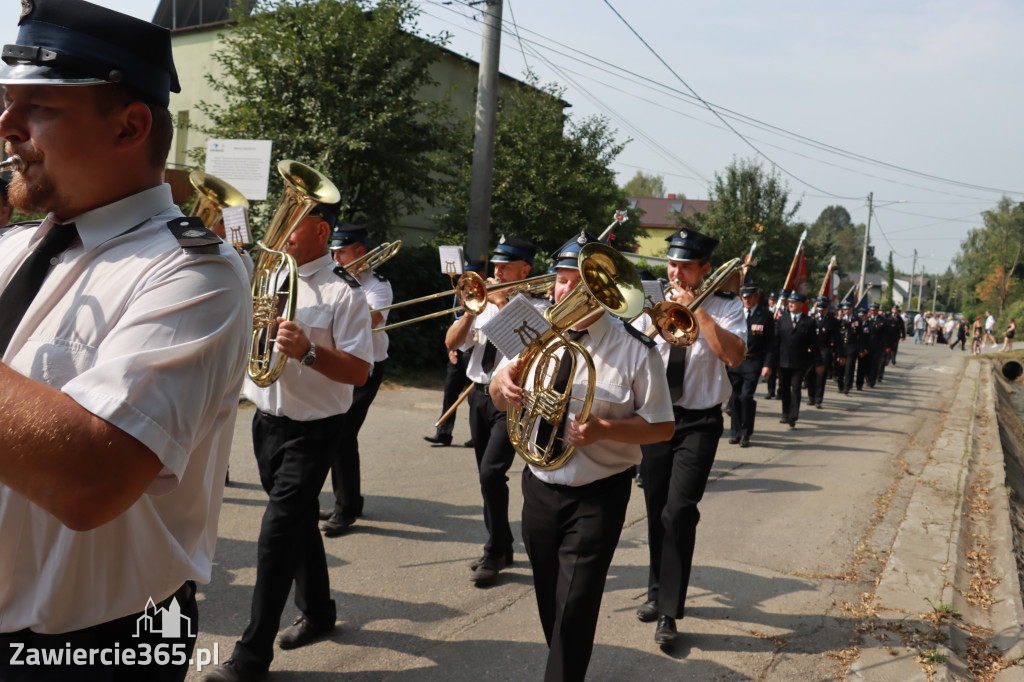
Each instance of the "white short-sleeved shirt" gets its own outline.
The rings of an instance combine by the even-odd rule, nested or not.
[[[388,280],[372,271],[367,271],[362,273],[357,277],[370,309],[377,309],[386,307],[391,305],[393,301],[393,292],[391,284]],[[381,362],[388,357],[389,340],[388,333],[385,331],[372,333],[373,349],[373,362]],[[379,326],[386,325],[389,311],[384,311],[380,313],[383,319]]]
[[[697,339],[687,350],[682,396],[673,404],[686,409],[706,409],[719,405],[728,400],[732,390],[728,377],[726,364],[710,349],[702,329]],[[728,297],[711,294],[701,306],[721,328],[737,336],[746,343],[747,333],[746,317],[740,297]],[[667,367],[671,346],[660,335],[656,335],[655,340],[663,361]],[[644,315],[635,322],[636,328],[645,331],[650,324],[650,316]]]
[[[605,313],[586,329],[587,333],[577,341],[590,353],[595,365],[595,391],[591,411],[593,418],[625,419],[638,414],[649,423],[673,422],[674,418],[664,367],[657,351],[629,333],[622,322]],[[643,455],[639,445],[610,440],[602,440],[583,448],[577,448],[566,464],[558,469],[543,470],[529,465],[537,478],[548,483],[573,486],[581,486],[621,472],[640,461]],[[573,379],[569,412],[569,419],[579,414],[587,388],[586,364],[577,353],[578,369]],[[526,382],[527,391],[533,386],[532,375]],[[505,359],[500,366],[511,362]]]
[[[985,322],[985,329],[987,332],[991,332],[995,329],[996,319],[991,315],[987,315]]]
[[[82,407],[137,439],[158,456],[164,467],[148,491],[121,515],[93,531],[71,531],[46,511],[0,484],[0,633],[28,628],[41,633],[60,633],[87,627],[143,610],[148,599],[163,600],[189,579],[209,582],[224,481],[243,373],[252,313],[251,297],[241,259],[228,244],[184,250],[166,224],[183,215],[172,202],[170,187],[163,184],[74,218],[81,240],[60,256],[20,323],[2,360],[14,370],[63,392]],[[15,227],[0,240],[0,288],[5,287],[23,259],[54,222],[49,216],[40,227]]]
[[[301,326],[310,340],[318,346],[341,350],[369,363],[373,362],[369,307],[361,288],[354,288],[334,272],[335,264],[330,255],[326,254],[299,267],[295,322]],[[246,377],[244,393],[259,409],[271,415],[285,417],[298,421],[311,421],[345,413],[352,404],[353,385],[334,381],[312,367],[306,367],[296,360],[288,359],[278,380],[263,389]]]

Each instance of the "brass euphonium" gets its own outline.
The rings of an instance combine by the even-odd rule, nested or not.
[[[641,282],[632,264],[614,249],[602,243],[590,243],[581,249],[578,262],[581,280],[561,301],[547,310],[544,315],[551,327],[522,351],[519,357],[520,367],[517,383],[524,391],[521,410],[510,404],[507,409],[507,427],[510,440],[517,453],[530,464],[541,469],[554,469],[566,465],[576,449],[559,436],[560,426],[567,417],[570,400],[581,400],[570,395],[577,368],[577,355],[581,356],[587,367],[586,393],[576,420],[582,424],[589,418],[595,387],[595,368],[591,356],[580,344],[567,338],[563,333],[602,309],[622,318],[633,318],[642,310],[644,298]],[[571,362],[567,386],[561,391],[554,385],[562,362]],[[543,443],[534,442],[534,434],[542,419],[552,426],[550,434]]]
[[[293,257],[281,251],[290,235],[317,204],[333,204],[340,201],[340,192],[326,176],[306,165],[294,160],[281,160],[276,167],[284,179],[284,190],[274,215],[261,241],[257,242],[259,250],[255,258],[252,289],[254,312],[253,327],[247,372],[251,380],[258,386],[265,387],[277,380],[284,368],[288,356],[274,352],[274,335],[278,316],[294,322],[298,268]],[[279,284],[284,269],[288,278],[287,292],[281,291]],[[279,311],[279,295],[285,295],[283,310]]]
[[[189,181],[197,192],[197,198],[190,215],[194,217],[199,217],[207,228],[212,230],[221,220],[224,208],[242,206],[248,209],[249,203],[242,193],[228,183],[212,175],[199,171],[192,171],[189,175]],[[228,241],[238,249],[241,245],[241,239],[233,235],[227,235]]]
[[[723,287],[743,266],[743,259],[735,258],[722,265],[703,282],[695,291],[695,298],[688,306],[672,301],[662,301],[643,311],[651,315],[652,323],[645,332],[650,339],[659,334],[670,344],[678,346],[690,346],[699,338],[700,328],[694,313],[712,293]],[[666,288],[666,296],[673,285],[671,282]]]

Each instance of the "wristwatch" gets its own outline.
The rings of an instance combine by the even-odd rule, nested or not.
[[[315,363],[316,359],[316,346],[314,342],[310,342],[310,346],[308,350],[305,354],[300,361],[302,365],[307,366],[311,366]]]

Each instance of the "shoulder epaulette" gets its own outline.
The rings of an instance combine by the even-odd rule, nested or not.
[[[222,239],[206,227],[198,216],[175,218],[168,221],[166,224],[183,249],[211,246],[223,243]]]
[[[0,238],[1,238],[14,229],[20,227],[38,227],[44,220],[32,220],[30,221],[26,221],[10,224],[0,229]]]
[[[336,266],[334,269],[334,273],[351,287],[354,289],[362,288],[357,279],[353,276],[344,268],[340,266]]]
[[[386,277],[377,271],[375,269],[372,273],[379,281],[386,282],[388,281],[387,277]]]
[[[717,296],[729,299],[735,298],[737,295],[734,291],[726,290],[716,290],[714,293],[715,296]]]
[[[625,320],[621,321],[626,332],[638,340],[646,346],[652,348],[656,346],[655,341],[642,332],[637,329]]]

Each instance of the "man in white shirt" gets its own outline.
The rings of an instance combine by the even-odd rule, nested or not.
[[[358,435],[384,377],[388,355],[389,339],[386,330],[372,333],[373,353],[373,368],[366,383],[354,389],[352,404],[344,418],[341,445],[335,454],[331,469],[331,480],[336,502],[332,510],[321,510],[321,529],[327,538],[343,535],[363,512],[364,499],[361,493],[361,480]],[[366,227],[340,222],[332,233],[330,247],[334,261],[340,267],[344,268],[365,255],[368,235]],[[376,271],[367,270],[356,276],[371,312],[371,326],[375,329],[385,325],[389,311],[377,312],[373,310],[390,306],[393,300],[392,286],[388,279]]]
[[[574,397],[560,426],[565,432],[555,440],[576,447],[564,466],[545,470],[530,464],[523,471],[523,536],[532,568],[539,615],[549,648],[544,680],[551,681],[583,681],[590,660],[606,577],[622,528],[632,487],[632,468],[641,458],[640,444],[656,442],[671,436],[673,425],[668,388],[661,359],[649,338],[599,309],[567,332],[591,355],[595,368],[594,398],[589,418],[582,425],[576,420],[588,385],[587,371],[576,371],[570,389],[568,372],[561,387]],[[578,258],[581,247],[596,240],[588,235],[575,238],[553,254],[557,276],[554,293],[556,305],[580,282]],[[516,382],[523,369],[518,358],[507,361],[491,383],[490,393],[498,409],[504,410],[510,402],[521,408],[524,394]],[[523,387],[533,390],[532,373]],[[577,352],[578,366],[586,366]],[[562,358],[562,366],[569,366],[568,358]],[[532,441],[546,439],[533,434]]]
[[[729,398],[731,388],[725,367],[737,367],[744,359],[747,328],[742,304],[735,292],[720,292],[708,298],[694,313],[700,328],[699,339],[689,347],[670,346],[661,337],[655,338],[665,364],[674,408],[674,432],[670,439],[643,447],[641,470],[648,516],[648,534],[650,563],[647,601],[636,612],[642,622],[658,621],[654,640],[661,646],[671,646],[678,636],[676,622],[683,614],[699,517],[697,505],[702,498],[724,428],[721,405]],[[686,227],[669,236],[668,273],[670,281],[676,282],[676,293],[670,299],[686,305],[693,303],[696,290],[710,271],[710,258],[718,240]]]
[[[279,319],[274,345],[288,359],[278,380],[264,388],[246,380],[244,394],[257,407],[251,429],[261,483],[270,497],[260,527],[257,552],[257,567],[250,620],[229,661],[201,679],[205,682],[245,682],[264,678],[273,658],[273,643],[293,581],[295,586],[294,601],[301,615],[277,640],[284,650],[302,646],[335,629],[336,607],[331,595],[323,541],[318,528],[318,496],[340,442],[345,416],[353,401],[353,386],[364,384],[369,376],[373,356],[369,308],[356,280],[335,265],[326,247],[337,215],[337,207],[318,205],[301,221],[282,248],[298,265],[295,321]]]
[[[79,0],[39,0],[24,2],[17,44],[5,46],[0,82],[5,87],[0,136],[24,164],[12,177],[8,195],[19,212],[47,215],[44,220],[11,227],[0,240],[0,524],[0,660],[0,679],[5,680],[183,680],[198,630],[194,580],[208,583],[252,312],[245,272],[236,253],[194,219],[184,218],[162,176],[173,125],[167,107],[170,90],[179,91],[167,29]],[[11,658],[19,647],[59,657],[116,648],[142,662],[142,647],[160,645],[174,652],[172,665],[123,666],[107,658],[86,666],[17,666]],[[179,614],[182,637],[165,639],[143,626],[149,604]]]
[[[996,347],[997,343],[994,337],[994,330],[996,323],[995,317],[988,311],[986,311],[986,316],[984,328],[985,330],[984,336],[982,341],[982,345],[990,341],[992,347]]]

